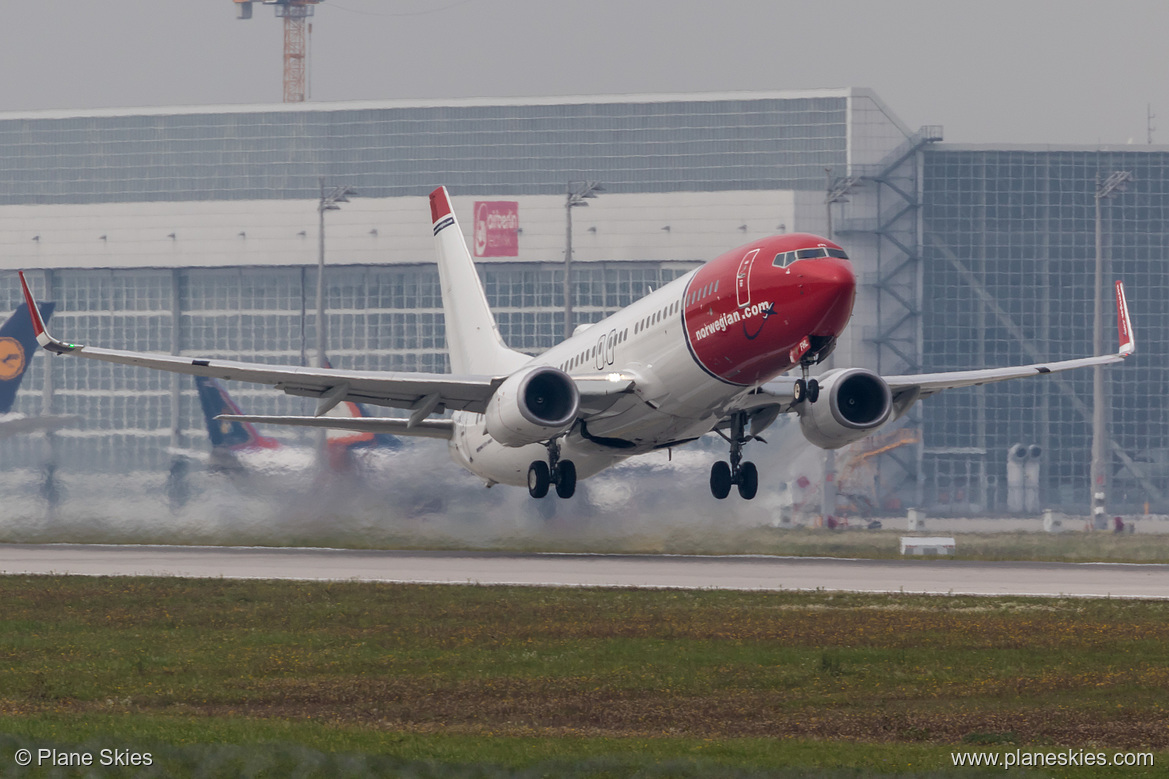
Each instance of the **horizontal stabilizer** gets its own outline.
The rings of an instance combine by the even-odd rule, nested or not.
[[[6,419],[0,419],[0,438],[39,432],[46,432],[77,425],[80,421],[80,417],[73,415],[52,415],[48,416],[28,417],[18,417]]]

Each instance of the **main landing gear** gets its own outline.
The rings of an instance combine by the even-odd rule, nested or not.
[[[548,493],[551,485],[555,485],[556,494],[561,498],[571,498],[575,492],[577,477],[575,464],[570,460],[560,460],[560,443],[554,439],[547,443],[548,453],[548,461],[534,461],[530,464],[528,472],[528,484],[529,494],[534,498],[544,498]]]
[[[747,416],[746,412],[739,412],[732,417],[731,432],[729,436],[717,430],[730,445],[729,463],[725,461],[719,461],[713,464],[710,475],[710,486],[713,496],[718,499],[725,499],[730,493],[732,486],[737,486],[741,498],[751,500],[756,496],[758,488],[758,473],[756,465],[750,461],[742,462],[742,446],[757,437],[746,433]]]

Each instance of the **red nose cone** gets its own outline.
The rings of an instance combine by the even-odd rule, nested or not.
[[[842,333],[850,318],[855,297],[856,279],[850,262],[842,259],[829,258],[815,261],[802,270],[805,277],[804,285],[810,300],[814,302],[814,309],[823,314],[811,331],[812,335],[836,337]]]

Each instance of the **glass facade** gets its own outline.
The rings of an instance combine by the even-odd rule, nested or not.
[[[746,192],[753,197],[797,190],[801,218],[821,218],[826,169],[859,177],[892,158],[891,166],[854,191],[836,226],[855,261],[862,281],[850,347],[860,363],[872,356],[885,372],[958,370],[1080,357],[1090,352],[1096,181],[1116,169],[1133,172],[1129,189],[1102,203],[1108,279],[1126,280],[1138,341],[1137,356],[1106,372],[1114,443],[1112,469],[1118,506],[1169,512],[1169,387],[1169,272],[1169,151],[1133,147],[1118,151],[957,147],[937,143],[940,131],[901,139],[898,127],[875,101],[852,100],[843,89],[838,96],[659,99],[551,104],[273,108],[221,112],[0,118],[0,205],[279,200],[316,201],[319,176],[345,182],[367,197],[423,196],[441,181],[470,196],[562,195],[569,179],[599,179],[609,193]],[[64,338],[115,347],[300,365],[315,356],[315,267],[269,267],[59,270],[31,274],[37,290],[59,302],[53,329]],[[919,458],[900,450],[889,481],[903,505],[919,499],[932,511],[991,513],[1005,510],[1007,450],[1015,443],[1039,445],[1043,453],[1041,504],[1082,513],[1088,504],[1091,374],[1085,371],[942,393],[925,401],[906,421],[923,432]],[[191,379],[81,360],[38,357],[17,404],[23,412],[76,413],[84,422],[55,436],[62,467],[166,469],[168,446],[204,447],[205,434]],[[335,364],[345,368],[437,372],[446,370],[442,307],[434,265],[330,266],[327,292],[329,351]],[[515,347],[535,354],[556,342],[563,332],[563,276],[555,251],[544,262],[483,264],[479,270],[505,339]],[[593,322],[691,268],[687,263],[630,261],[617,256],[573,266],[576,322]],[[307,401],[239,383],[230,389],[249,413],[305,413]],[[7,467],[45,458],[41,438],[12,438],[0,453]],[[0,305],[15,309],[18,287],[10,274],[0,289]],[[1109,290],[1105,321],[1107,348],[1113,348],[1115,321]]]
[[[934,146],[924,153],[923,218],[923,356],[926,372],[998,366],[1080,357],[1091,353],[1095,256],[1095,209],[1098,181],[1115,171],[1131,171],[1134,181],[1122,192],[1102,201],[1105,271],[1105,350],[1116,349],[1116,316],[1111,280],[1124,279],[1138,342],[1137,356],[1105,371],[1113,443],[1113,497],[1117,506],[1169,510],[1164,498],[1169,491],[1169,414],[1164,403],[1169,377],[1169,283],[1165,260],[1169,257],[1169,151],[963,150]],[[1086,513],[1089,497],[1092,371],[1078,372],[941,393],[923,403],[925,502],[942,507],[983,506],[991,510],[1004,506],[1007,451],[1015,443],[1042,446],[1041,503]]]
[[[276,109],[254,111],[0,119],[0,204],[28,204],[317,198],[319,177],[345,181],[367,197],[426,195],[438,181],[455,185],[466,195],[560,194],[570,179],[600,179],[610,193],[822,188],[825,167],[843,170],[847,162],[847,97],[842,97],[762,98],[529,105],[328,108],[292,111]]]

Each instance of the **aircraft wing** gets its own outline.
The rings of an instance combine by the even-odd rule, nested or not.
[[[267,365],[215,359],[117,350],[67,343],[52,336],[47,330],[22,272],[20,278],[32,318],[38,343],[50,352],[183,374],[269,385],[290,395],[319,398],[315,416],[322,416],[339,404],[346,401],[411,410],[410,429],[394,427],[394,420],[371,418],[369,424],[387,423],[389,428],[376,430],[371,426],[349,428],[336,419],[315,426],[410,435],[449,436],[436,427],[425,428],[428,434],[416,431],[425,417],[448,409],[484,413],[489,399],[508,376],[466,376],[402,372],[351,371],[298,366]],[[585,418],[606,408],[622,394],[631,391],[634,382],[626,377],[576,379]]]
[[[884,377],[895,398],[906,393],[913,393],[917,397],[924,398],[943,390],[979,385],[1033,376],[1050,374],[1087,367],[1101,366],[1119,362],[1135,352],[1135,341],[1123,283],[1117,280],[1115,290],[1118,322],[1119,348],[1115,354],[1013,367]]]
[[[1101,366],[1119,362],[1135,352],[1135,339],[1123,284],[1117,280],[1116,290],[1119,342],[1119,348],[1116,353],[1099,356],[1010,367],[881,377],[889,385],[896,407],[904,408],[916,401],[947,389],[953,389],[1050,374],[1087,367]],[[795,410],[792,388],[793,382],[773,382],[740,396],[729,411],[733,413],[745,411],[769,425],[778,414]]]
[[[1112,354],[1097,357],[1042,363],[1016,367],[884,377],[895,397],[907,391],[916,391],[920,393],[919,397],[924,398],[943,390],[987,384],[1032,376],[1043,375],[1081,368],[1106,365],[1122,361],[1126,355]]]
[[[144,367],[176,373],[269,385],[291,395],[320,398],[316,414],[323,415],[341,402],[348,401],[415,410],[422,417],[448,409],[482,412],[496,389],[507,377],[472,376],[395,372],[353,371],[296,366],[271,365],[107,349],[63,342],[48,334],[22,272],[21,283],[32,316],[38,343],[48,351],[107,362]]]

